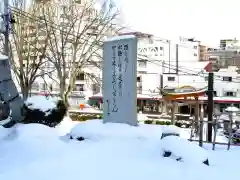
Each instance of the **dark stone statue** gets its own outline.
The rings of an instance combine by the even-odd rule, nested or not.
[[[11,70],[8,58],[6,56],[0,55],[0,106],[0,122],[4,127],[9,128],[13,126],[14,124],[23,120],[23,117],[21,112],[21,108],[23,104],[23,100],[19,94],[19,93],[13,80],[11,74]],[[1,123],[1,121],[6,122],[5,124]]]

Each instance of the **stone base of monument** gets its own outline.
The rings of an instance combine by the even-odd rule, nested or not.
[[[0,104],[0,126],[2,126],[6,128],[8,128],[12,127],[15,123],[16,122],[12,121],[12,109],[11,111],[9,103],[7,103],[3,101],[1,101]]]
[[[180,162],[198,163],[202,163],[209,166],[209,163],[208,152],[204,149],[196,144],[189,141],[188,140],[175,135],[172,135],[164,137],[161,140],[161,152],[163,157],[170,158]]]
[[[22,110],[23,110],[24,118],[23,123],[27,124],[30,123],[37,123],[46,125],[50,127],[54,127],[60,123],[63,119],[67,112],[67,108],[65,104],[64,104],[62,100],[58,100],[56,103],[56,107],[47,111],[44,111],[39,108],[40,109],[35,109],[31,107],[30,108],[31,104],[24,104]]]

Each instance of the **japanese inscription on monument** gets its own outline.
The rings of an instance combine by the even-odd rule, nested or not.
[[[137,39],[133,36],[122,36],[118,37],[115,37],[104,42],[104,53],[103,74],[103,91],[104,113],[104,122],[114,122],[121,123],[121,122],[133,125],[137,125],[136,114],[136,72],[137,50]]]
[[[118,112],[118,109],[116,99],[117,93],[117,89],[116,84],[117,86],[116,70],[116,46],[112,46],[113,53],[112,62],[112,72],[113,70],[112,75],[112,97],[113,95],[112,100],[112,112]]]

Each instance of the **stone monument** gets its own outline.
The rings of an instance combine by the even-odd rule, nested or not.
[[[9,62],[8,57],[1,54],[0,55],[0,74],[1,72],[0,79],[0,124],[4,126],[5,127],[10,127],[16,123],[17,122],[21,121],[23,118],[21,111],[21,108],[23,104],[23,101],[12,79],[11,70]],[[8,117],[8,120],[5,118]],[[5,122],[6,123],[1,123],[1,122]]]
[[[104,57],[103,66],[103,101],[104,123],[110,122],[115,123],[124,123],[135,126],[137,125],[137,103],[136,80],[137,48],[137,38],[132,35],[127,35],[125,36],[120,36],[114,37],[109,39],[104,42],[103,53],[103,59]]]

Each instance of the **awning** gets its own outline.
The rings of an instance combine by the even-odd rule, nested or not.
[[[157,95],[145,94],[137,94],[137,99],[147,100],[151,100],[162,99],[162,96],[161,95]],[[99,93],[94,95],[90,97],[88,98],[90,99],[102,99],[102,93]]]

